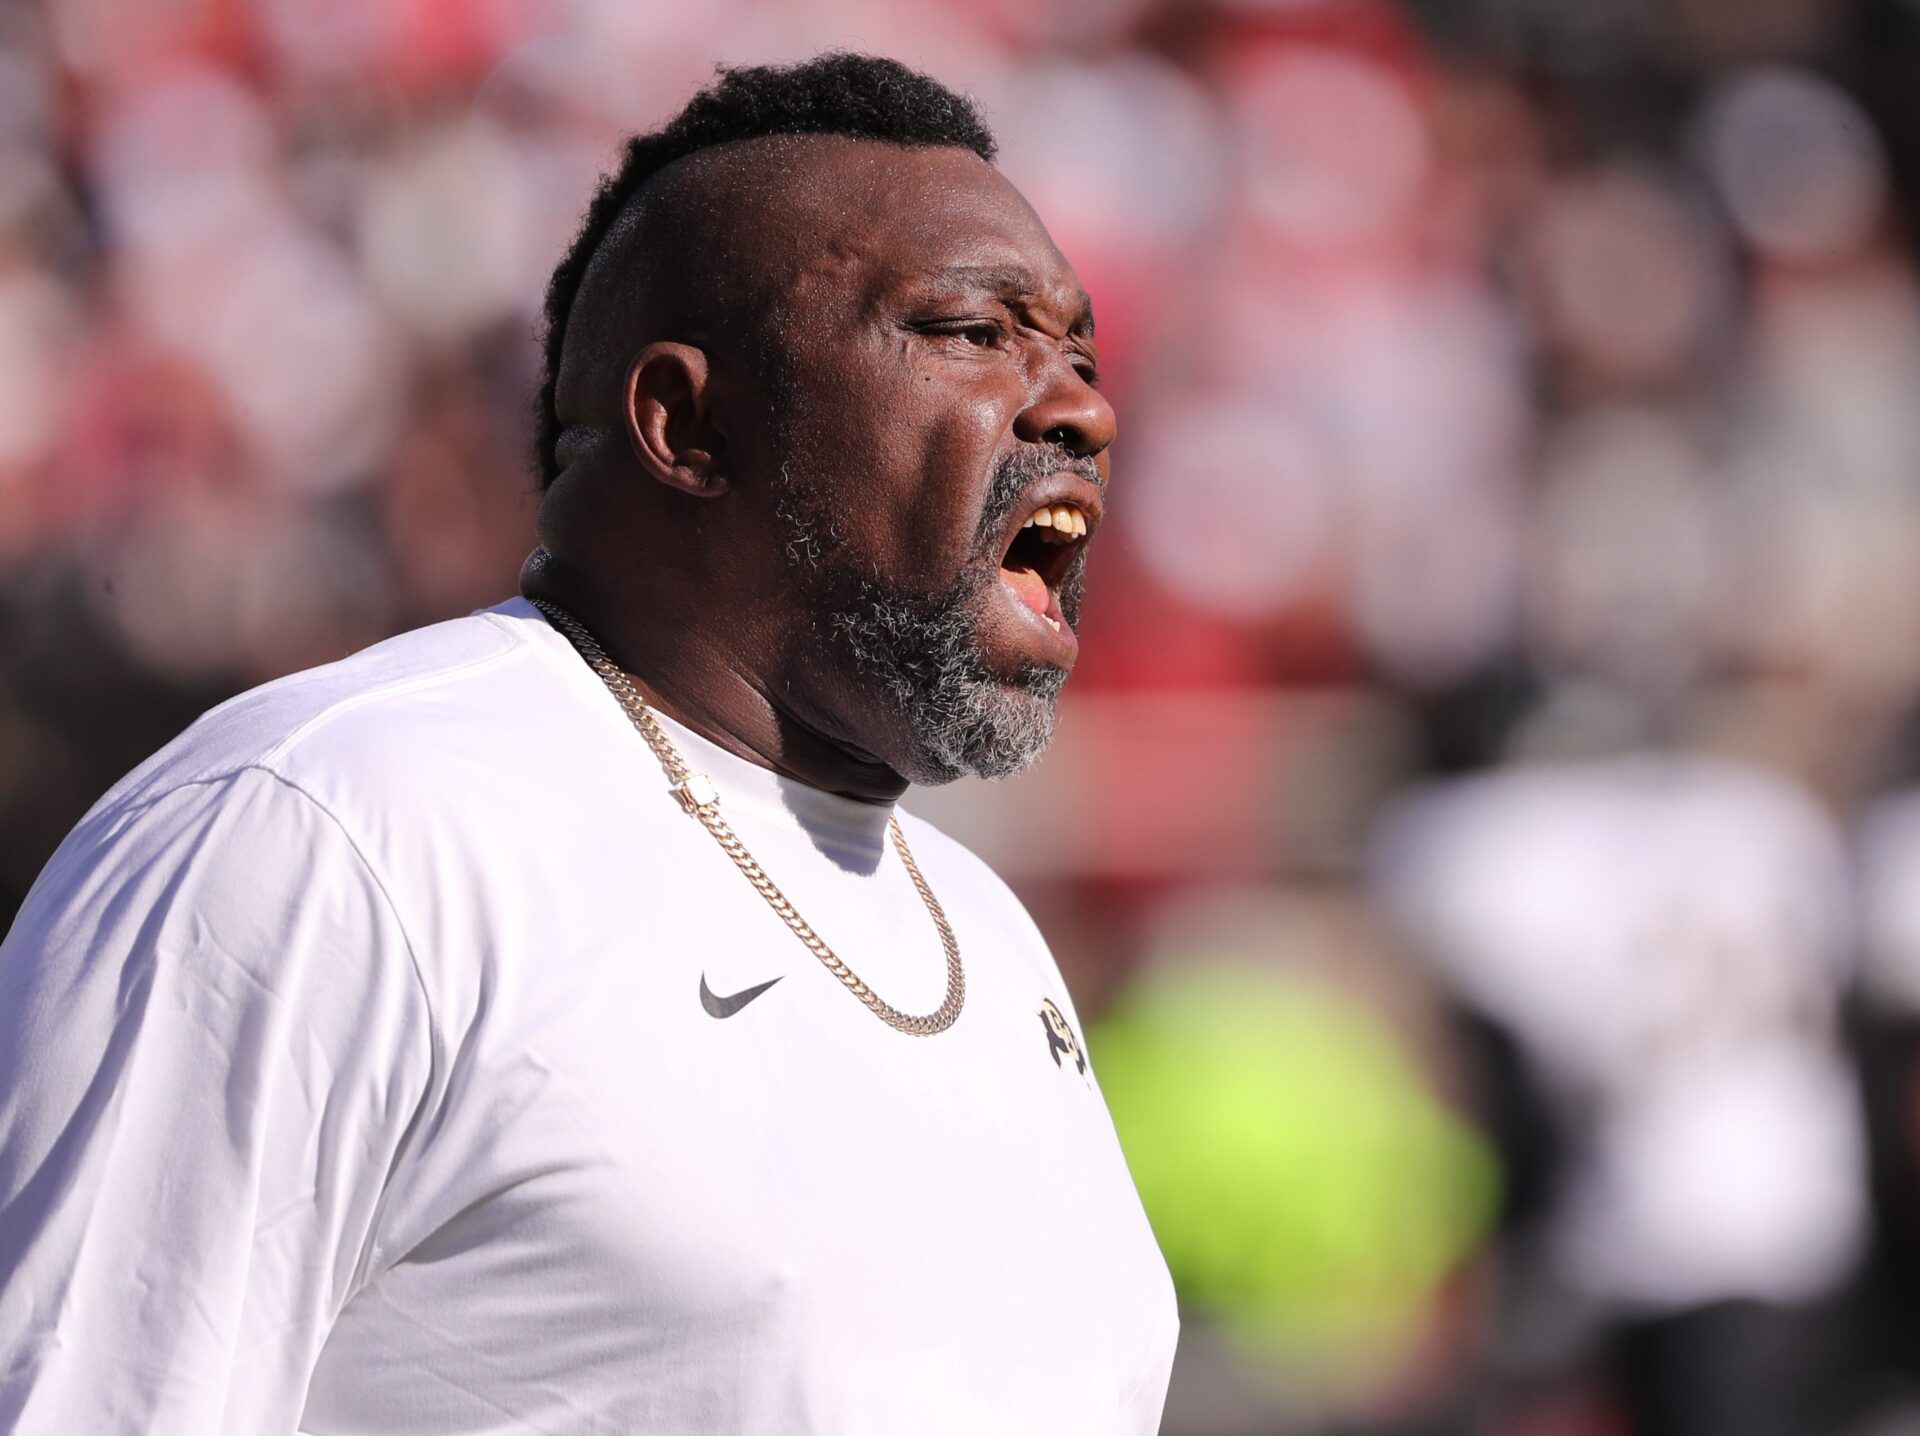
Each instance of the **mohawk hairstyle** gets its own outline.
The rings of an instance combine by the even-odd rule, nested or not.
[[[907,146],[954,146],[968,149],[991,163],[997,145],[974,101],[891,59],[835,50],[791,66],[719,67],[717,83],[700,92],[661,130],[628,138],[619,166],[602,179],[587,208],[582,225],[548,283],[542,324],[543,376],[537,403],[535,445],[543,489],[551,485],[558,473],[556,450],[561,428],[556,409],[556,391],[569,316],[590,263],[632,196],[665,166],[699,150],[736,141],[779,135],[839,135]]]

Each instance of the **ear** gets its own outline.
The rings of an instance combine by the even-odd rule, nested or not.
[[[684,344],[660,341],[643,348],[629,367],[623,399],[624,420],[631,448],[649,477],[695,497],[716,497],[727,490],[725,437],[717,423],[708,358],[702,349]]]

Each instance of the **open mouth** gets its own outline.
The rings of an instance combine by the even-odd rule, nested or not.
[[[1059,633],[1066,624],[1059,603],[1059,589],[1092,528],[1086,511],[1072,501],[1041,504],[1032,511],[1016,533],[1000,565],[1000,578],[1021,602]]]

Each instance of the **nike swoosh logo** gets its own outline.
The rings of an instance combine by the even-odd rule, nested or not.
[[[700,984],[700,994],[702,1006],[712,1017],[720,1019],[729,1018],[781,980],[780,976],[726,997],[715,995],[709,987],[703,972]]]

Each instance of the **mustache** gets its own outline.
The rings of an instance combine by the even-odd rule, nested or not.
[[[1000,558],[998,544],[1005,522],[1028,487],[1062,470],[1077,474],[1097,486],[1102,483],[1096,461],[1089,455],[1070,455],[1053,445],[1028,445],[1009,453],[995,467],[990,479],[976,536],[976,547],[981,557]]]

